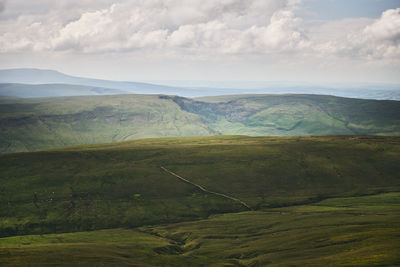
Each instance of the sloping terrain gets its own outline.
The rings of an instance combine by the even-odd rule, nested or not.
[[[349,134],[364,135],[400,135],[400,102],[351,99],[328,96],[302,95],[256,95],[224,97],[205,102],[176,96],[154,95],[116,95],[112,96],[93,96],[21,99],[8,97],[0,99],[0,152],[5,153],[10,152],[31,151],[56,147],[85,144],[111,142],[152,137],[197,136],[228,134],[258,136],[266,136],[345,135]]]
[[[0,262],[7,266],[71,265],[140,266],[214,266],[317,265],[377,266],[399,264],[399,218],[400,164],[400,137],[335,136],[327,137],[262,137],[220,136],[216,137],[149,139],[98,145],[80,146],[48,151],[0,155]],[[234,201],[206,192],[167,173],[161,166],[211,191],[232,196],[249,204],[251,211]]]
[[[39,152],[6,154],[0,156],[0,195],[1,211],[0,236],[20,234],[91,230],[115,227],[172,222],[206,217],[210,214],[249,210],[239,202],[203,191],[197,187],[184,182],[163,170],[161,166],[211,191],[227,195],[247,203],[251,209],[256,210],[315,202],[326,198],[361,195],[400,190],[400,166],[398,162],[400,155],[400,139],[395,137],[295,137],[281,138],[223,136],[219,137],[150,139],[102,145],[79,146],[65,149]]]
[[[32,151],[40,149],[72,145],[110,142],[150,137],[179,136],[192,136],[211,135],[215,133],[203,122],[199,116],[182,110],[177,104],[170,100],[161,99],[157,96],[133,95],[113,96],[69,97],[55,98],[29,99],[13,99],[7,98],[0,103],[0,152]]]
[[[115,229],[59,234],[32,235],[0,238],[0,258],[4,266],[41,266],[46,265],[69,266],[73,265],[84,266],[242,266],[395,266],[400,263],[399,251],[400,193],[389,193],[370,196],[332,199],[307,205],[270,209],[266,211],[258,211],[215,215],[205,220],[129,229]]]
[[[400,135],[400,101],[386,101],[366,100],[314,95],[236,95],[234,96],[227,96],[200,98],[199,101],[176,97],[171,98],[184,110],[198,114],[206,121],[211,128],[218,132],[225,134],[264,135],[291,136],[303,135],[356,134],[383,135]]]

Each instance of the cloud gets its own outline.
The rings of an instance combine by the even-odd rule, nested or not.
[[[2,13],[5,9],[6,4],[6,0],[0,0],[0,13]]]
[[[364,35],[365,34],[374,39],[376,39],[390,42],[391,43],[399,43],[400,39],[400,8],[395,9],[391,9],[384,12],[379,20],[375,21],[372,25],[367,26],[364,31]]]
[[[391,9],[384,12],[383,13],[380,19],[376,20],[373,24],[369,25],[363,30],[362,34],[361,39],[366,46],[361,49],[362,53],[375,58],[383,58],[396,57],[400,56],[400,8],[395,9]]]
[[[219,1],[209,0],[194,0],[189,2],[182,0],[139,0],[114,3],[106,8],[84,12],[77,19],[70,21],[54,21],[50,15],[46,17],[38,16],[36,20],[32,20],[32,16],[21,16],[2,31],[0,41],[3,45],[3,52],[36,49],[63,51],[77,51],[90,53],[146,50],[168,48],[176,52],[183,49],[185,53],[192,51],[199,53],[203,51],[218,53],[247,52],[266,52],[270,49],[277,51],[281,46],[284,50],[297,48],[297,42],[302,43],[304,35],[296,29],[298,19],[294,17],[291,9],[300,1],[256,0],[223,0]],[[62,1],[61,7],[67,3]],[[16,40],[11,44],[9,40]],[[11,31],[16,26],[17,30]]]
[[[399,62],[400,50],[400,9],[391,9],[383,12],[381,17],[375,20],[362,18],[324,23],[311,27],[295,14],[303,0],[156,0],[122,0],[118,1],[104,0],[57,1],[49,0],[31,1],[27,8],[24,0],[12,0],[3,14],[9,16],[0,23],[0,53],[28,51],[42,51],[76,53],[154,53],[178,57],[187,55],[212,58],[218,55],[248,55],[252,54],[299,56],[310,56],[321,59],[342,58],[352,58],[373,61]]]
[[[241,27],[234,27],[235,23],[229,23],[224,20],[213,20],[203,23],[182,25],[168,36],[167,43],[170,49],[179,48],[183,48],[197,51],[205,49],[220,53],[232,54],[239,53],[261,53],[282,52],[290,50],[294,50],[308,46],[307,38],[300,28],[300,19],[295,17],[293,12],[289,9],[285,8],[275,9],[271,14],[268,21],[265,16],[257,23],[246,24]],[[247,11],[251,10],[255,6],[251,6]],[[233,19],[229,17],[229,22]],[[245,13],[242,13],[242,18]]]
[[[259,51],[284,51],[291,50],[304,49],[308,47],[309,43],[308,39],[306,35],[303,31],[300,26],[300,19],[295,17],[292,11],[288,10],[279,10],[273,14],[270,20],[270,24],[265,27],[254,27],[249,30],[253,36],[254,41]]]
[[[344,57],[358,59],[364,59],[370,61],[384,61],[391,63],[399,64],[400,48],[400,8],[395,9],[390,9],[383,12],[380,18],[371,21],[359,19],[359,21],[364,22],[368,21],[369,22],[366,26],[361,24],[355,27],[351,28],[351,25],[343,34],[337,33],[335,40],[331,40],[319,43],[316,50],[323,55],[335,55],[340,57]],[[344,21],[341,29],[345,28],[345,24],[350,25],[350,21]],[[358,23],[353,21],[353,25]]]

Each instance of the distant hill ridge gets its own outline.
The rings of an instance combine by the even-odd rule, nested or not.
[[[46,70],[26,68],[19,69],[10,69],[0,70],[0,83],[4,83],[0,88],[0,96],[37,97],[46,97],[101,94],[105,95],[114,94],[128,94],[132,93],[141,94],[158,94],[177,95],[185,97],[196,97],[243,94],[307,94],[332,95],[345,97],[371,99],[400,100],[400,85],[382,84],[367,85],[363,84],[346,88],[332,88],[328,86],[313,85],[302,83],[280,83],[266,82],[264,86],[258,84],[257,88],[246,85],[242,83],[243,88],[222,88],[217,86],[201,87],[188,86],[184,87],[178,86],[169,86],[157,84],[125,81],[112,81],[100,79],[95,79],[70,76],[54,70]],[[95,93],[90,91],[83,87],[73,87],[76,85],[107,89]],[[57,85],[53,85],[52,90],[49,90],[49,84],[66,84],[70,85],[68,90]],[[16,85],[14,84],[25,84],[23,85]],[[37,86],[28,86],[33,84]]]
[[[0,84],[0,95],[5,96],[11,96],[25,98],[48,97],[71,96],[98,95],[108,95],[123,94],[127,94],[128,92],[122,90],[114,89],[110,89],[101,87],[67,84],[57,83],[59,84],[28,84],[8,83]]]
[[[386,101],[368,100],[312,95],[242,95],[193,99],[175,96],[159,95],[111,95],[109,96],[90,96],[22,99],[8,97],[0,98],[0,153],[27,151],[74,145],[111,142],[154,137],[202,136],[217,135],[282,136],[332,135],[400,135],[400,101]]]
[[[134,82],[114,81],[77,77],[64,74],[54,70],[44,70],[38,69],[25,68],[21,69],[12,69],[0,70],[0,83],[11,83],[34,84],[38,85],[41,84],[66,84],[99,87],[122,90],[120,93],[160,93],[160,90],[164,90],[167,92],[171,92],[175,88],[161,85],[155,85],[147,83]],[[57,96],[56,94],[51,96]]]

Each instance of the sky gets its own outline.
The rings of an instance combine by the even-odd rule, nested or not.
[[[387,83],[400,83],[400,0],[201,0],[37,0],[33,1],[19,0],[0,0],[0,69],[27,67],[58,70],[71,75],[118,80],[143,81],[173,80],[178,81],[296,81],[318,83],[382,82]]]

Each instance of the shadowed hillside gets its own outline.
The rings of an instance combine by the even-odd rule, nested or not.
[[[400,135],[400,101],[383,101],[354,99],[329,96],[309,95],[238,95],[234,96],[226,96],[202,98],[197,101],[176,97],[172,99],[185,110],[198,114],[216,131],[227,134],[294,136],[301,135],[358,134],[383,135]]]

